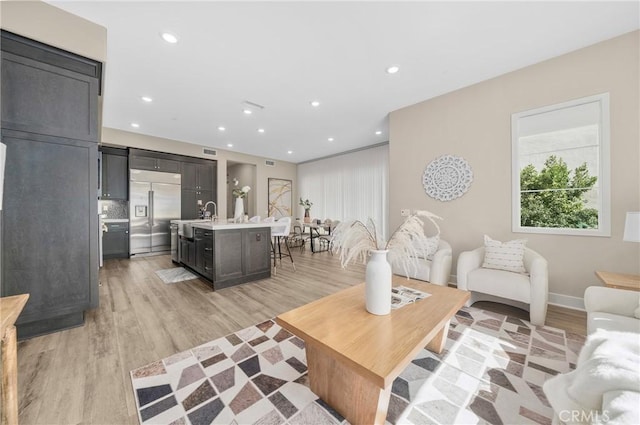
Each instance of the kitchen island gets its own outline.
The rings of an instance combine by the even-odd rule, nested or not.
[[[271,276],[271,264],[270,260],[271,248],[271,227],[277,223],[221,223],[208,220],[172,220],[170,223],[178,225],[177,249],[178,253],[177,262],[200,275],[212,284],[214,290],[220,289],[256,280],[268,278]]]

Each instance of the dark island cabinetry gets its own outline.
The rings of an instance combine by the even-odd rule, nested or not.
[[[271,277],[270,258],[270,228],[266,228],[254,228],[219,230],[214,231],[215,270],[214,281],[214,289],[220,289],[242,283]]]
[[[213,226],[213,229],[194,227],[192,239],[181,237],[180,242],[180,262],[203,277],[212,282],[214,290],[225,288],[238,284],[271,277],[270,250],[270,227],[247,227],[226,229],[214,228],[223,226]]]
[[[1,296],[29,293],[30,298],[16,324],[20,339],[83,324],[85,311],[98,305],[98,207],[97,199],[98,177],[98,100],[102,64],[7,32],[1,31],[1,137],[7,148],[2,234]]]

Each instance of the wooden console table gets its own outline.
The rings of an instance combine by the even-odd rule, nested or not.
[[[629,290],[640,291],[640,275],[633,275],[616,273],[601,271],[596,271],[595,273],[602,282],[608,287]]]
[[[14,296],[0,298],[0,326],[1,348],[2,381],[0,386],[1,402],[1,424],[18,424],[18,396],[17,373],[17,335],[16,328],[14,324],[29,298],[28,293]]]

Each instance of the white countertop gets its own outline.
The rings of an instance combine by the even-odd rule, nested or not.
[[[171,220],[171,224],[191,224],[192,227],[214,230],[242,229],[245,228],[260,228],[278,226],[282,226],[282,223],[272,222],[246,223],[237,223],[220,221],[214,222],[207,220]]]

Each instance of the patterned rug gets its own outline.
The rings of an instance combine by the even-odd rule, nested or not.
[[[584,336],[549,327],[536,327],[524,321],[470,307],[461,309],[452,320],[444,352],[440,356],[423,349],[393,383],[387,423],[440,424],[551,424],[552,410],[542,391],[542,383],[555,374],[573,369],[580,349],[584,343]],[[167,424],[347,424],[346,420],[309,390],[304,345],[301,340],[270,320],[131,371],[131,378],[141,424]]]
[[[183,281],[190,280],[198,278],[198,277],[189,271],[182,267],[174,267],[176,268],[164,269],[155,271],[155,272],[165,284],[177,283]]]

